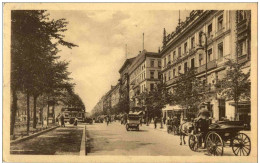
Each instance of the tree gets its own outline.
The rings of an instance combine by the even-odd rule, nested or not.
[[[155,117],[155,115],[159,117],[161,116],[162,110],[169,101],[170,99],[170,95],[167,89],[165,84],[161,82],[157,83],[154,89],[149,91],[147,89],[138,96],[137,97],[137,98],[141,105],[145,106],[147,110],[146,109],[147,121],[148,123],[148,114],[153,114]]]
[[[69,49],[78,45],[65,41],[64,37],[61,33],[67,30],[66,27],[68,23],[65,19],[53,20],[49,20],[49,16],[45,10],[13,10],[11,14],[12,23],[11,24],[11,89],[12,93],[11,126],[11,134],[13,134],[15,121],[15,117],[17,109],[17,101],[16,92],[21,91],[27,94],[27,130],[29,133],[29,128],[30,118],[29,114],[30,110],[29,105],[29,99],[32,94],[34,98],[34,121],[33,126],[36,127],[36,108],[37,98],[42,92],[46,91],[45,89],[47,85],[45,82],[50,78],[49,74],[52,69],[50,68],[56,63],[58,58],[57,54],[59,51],[57,47],[59,45],[67,46]]]
[[[188,109],[193,112],[197,112],[198,107],[203,101],[205,97],[204,91],[205,91],[203,84],[200,79],[197,78],[195,69],[189,69],[188,71],[183,74],[179,74],[178,80],[173,89],[172,101],[171,102],[177,105],[179,105],[184,109]]]
[[[226,76],[221,80],[217,81],[216,86],[218,93],[227,100],[234,100],[235,104],[235,113],[237,113],[238,109],[238,104],[240,100],[250,100],[250,96],[251,84],[249,77],[250,77],[250,71],[249,71],[245,74],[242,70],[244,64],[238,64],[236,61],[229,59],[228,60],[225,65],[226,65]],[[235,118],[237,121],[237,114],[235,114]]]

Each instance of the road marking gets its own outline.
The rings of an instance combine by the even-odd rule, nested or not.
[[[86,146],[85,142],[86,134],[85,136],[86,129],[86,125],[83,129],[83,131],[81,143],[80,151],[80,155],[86,155],[85,149],[86,151],[86,147],[85,144]]]

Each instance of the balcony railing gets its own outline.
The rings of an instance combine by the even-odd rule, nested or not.
[[[217,67],[217,65],[216,60],[214,60],[207,63],[207,70],[209,70]],[[202,73],[202,72],[206,71],[206,64],[203,65],[199,67],[198,67],[197,71],[198,73]]]
[[[175,77],[171,79],[166,81],[165,84],[168,85],[175,83],[178,79],[178,77]]]
[[[240,64],[246,62],[248,59],[248,55],[247,54],[243,54],[245,55],[238,56],[238,64]]]
[[[219,36],[221,34],[225,31],[225,27],[223,27],[216,32],[216,36]]]

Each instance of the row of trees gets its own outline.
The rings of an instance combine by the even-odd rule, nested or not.
[[[165,84],[161,83],[157,84],[156,88],[152,91],[146,91],[140,94],[137,99],[141,104],[146,106],[151,111],[161,115],[161,109],[167,104],[180,105],[183,109],[187,109],[191,112],[196,113],[198,109],[201,104],[209,102],[211,98],[216,96],[217,94],[224,99],[228,101],[232,100],[236,103],[235,108],[237,114],[239,100],[250,100],[250,90],[251,86],[250,77],[250,71],[245,73],[242,71],[244,64],[239,64],[235,61],[228,59],[226,63],[226,74],[223,79],[217,80],[214,84],[208,85],[202,80],[196,77],[196,69],[191,69],[183,74],[179,74],[178,79],[174,86],[172,91],[167,90]],[[210,87],[214,87],[214,90],[210,90]],[[237,119],[237,117],[234,118]]]
[[[69,62],[60,59],[58,46],[64,46],[70,48],[78,46],[64,40],[65,35],[61,34],[66,31],[68,22],[64,19],[50,20],[49,15],[45,10],[12,10],[11,17],[11,93],[12,97],[11,110],[11,134],[13,136],[17,110],[18,110],[17,103],[17,93],[21,92],[27,96],[27,132],[29,132],[30,120],[30,97],[33,97],[33,127],[36,128],[36,115],[37,99],[45,97],[46,105],[48,105],[49,101],[60,101],[66,104],[71,104],[76,98],[79,105],[84,106],[82,100],[72,91],[75,84],[71,82],[71,78],[69,77],[68,66]]]

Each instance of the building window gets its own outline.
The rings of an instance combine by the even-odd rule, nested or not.
[[[199,66],[202,66],[203,55],[201,54],[199,54]]]
[[[208,25],[208,37],[211,37],[212,33],[212,24]]]
[[[154,84],[152,82],[150,85],[150,90],[153,91],[154,89]]]
[[[153,79],[154,79],[154,71],[150,71],[150,78]]]
[[[181,72],[181,66],[179,66],[178,69],[178,74],[182,73]]]
[[[144,73],[144,80],[145,78],[145,71]]]
[[[188,53],[187,52],[187,41],[184,45],[184,54]]]
[[[238,43],[239,48],[238,46],[238,55],[240,56],[248,54],[247,53],[247,44],[246,40],[244,40]]]
[[[162,76],[159,72],[158,74],[158,79],[161,79],[162,77]]]
[[[201,30],[199,33],[199,45],[202,46],[202,39],[203,35],[202,37],[203,33]]]
[[[166,56],[164,59],[164,67],[166,67]]]
[[[179,47],[178,50],[178,58],[181,57],[181,47]]]
[[[212,60],[212,48],[208,50],[208,62]]]
[[[218,30],[221,30],[223,27],[223,15],[222,15],[218,17]]]
[[[161,62],[162,61],[158,60],[158,67],[161,68]]]
[[[193,36],[191,39],[191,48],[193,49],[195,46],[195,38]]]
[[[168,64],[172,63],[171,62],[171,55],[168,55]]]
[[[166,72],[164,75],[164,80],[166,83]]]
[[[243,10],[239,10],[238,12],[237,10],[238,16],[238,22],[240,22],[246,19],[246,12]]]
[[[192,70],[195,66],[194,63],[195,65],[194,61],[194,57],[192,60],[191,58],[191,68]]]
[[[176,59],[176,51],[174,51],[173,54],[173,61],[177,60]]]
[[[186,73],[188,69],[188,66],[186,61],[184,64],[184,73]]]
[[[154,60],[151,60],[151,67],[154,67]]]
[[[175,69],[173,69],[173,79],[175,76]]]
[[[222,42],[218,44],[218,58],[222,58],[223,56],[223,42]]]

